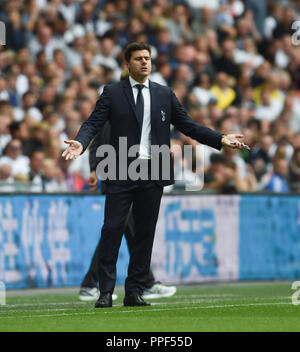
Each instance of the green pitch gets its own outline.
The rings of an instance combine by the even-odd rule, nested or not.
[[[41,331],[45,332],[60,331],[89,331],[108,332],[128,331],[137,332],[141,331],[152,332],[195,332],[263,331],[300,331],[300,305],[293,305],[291,296],[296,291],[291,288],[292,282],[266,282],[262,283],[210,284],[178,287],[178,291],[173,297],[151,301],[152,305],[148,307],[123,307],[122,300],[124,295],[121,289],[117,290],[119,297],[114,303],[114,307],[109,309],[94,309],[94,302],[79,302],[77,293],[79,289],[56,289],[8,291],[6,297],[6,305],[0,305],[0,331]]]

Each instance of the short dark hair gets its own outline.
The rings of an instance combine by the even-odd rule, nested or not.
[[[144,42],[134,42],[127,45],[124,50],[124,55],[126,62],[129,62],[132,54],[132,52],[139,50],[147,50],[151,56],[151,48],[149,44]]]

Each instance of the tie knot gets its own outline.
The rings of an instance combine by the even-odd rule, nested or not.
[[[136,84],[135,86],[139,91],[143,91],[142,90],[145,86],[146,85],[140,84]]]

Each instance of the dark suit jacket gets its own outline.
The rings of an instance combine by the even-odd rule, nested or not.
[[[109,121],[107,121],[95,137],[89,149],[89,157],[90,171],[96,171],[98,163],[102,160],[104,159],[96,156],[98,147],[105,144],[109,144],[110,142],[110,136],[111,130]]]
[[[116,164],[117,170],[117,180],[107,180],[106,183],[119,184],[128,184],[133,181],[127,180],[120,180],[118,171],[119,160],[119,156],[127,152],[131,146],[140,145],[141,133],[135,110],[135,105],[132,90],[129,79],[105,86],[102,94],[98,100],[95,108],[91,115],[82,125],[75,139],[83,145],[83,151],[87,148],[91,140],[103,127],[106,121],[109,121],[111,127],[110,144],[115,148],[117,160]],[[160,147],[164,145],[170,146],[170,124],[172,124],[180,131],[184,134],[196,140],[200,143],[208,145],[219,150],[222,148],[221,142],[222,134],[212,130],[195,122],[189,117],[171,89],[168,87],[149,81],[150,94],[151,98],[151,146],[156,145]],[[163,180],[160,175],[156,183],[160,186],[165,186],[174,183],[173,168],[172,158],[170,158],[170,180]],[[127,137],[127,143],[126,150],[119,148],[119,137]],[[128,157],[127,166],[139,156],[134,157]],[[161,165],[166,163],[160,160]]]

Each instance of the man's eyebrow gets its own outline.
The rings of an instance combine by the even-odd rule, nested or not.
[[[148,58],[150,58],[150,56],[149,56],[143,55],[145,56],[140,56],[133,58],[135,59]]]

